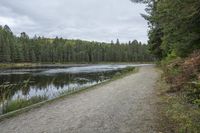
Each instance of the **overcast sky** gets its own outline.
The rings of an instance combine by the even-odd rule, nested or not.
[[[7,24],[16,35],[24,31],[30,36],[37,35],[48,37],[57,37],[55,36],[71,39],[81,39],[88,40],[103,41],[110,42],[111,40],[115,40],[119,38],[121,42],[125,42],[136,39],[143,42],[147,42],[147,23],[140,15],[140,13],[144,13],[145,6],[141,4],[135,4],[130,2],[130,0],[0,0],[0,25],[4,25]]]

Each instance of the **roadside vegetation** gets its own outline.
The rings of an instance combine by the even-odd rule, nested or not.
[[[164,102],[162,113],[165,118],[170,125],[169,126],[173,132],[188,133],[198,133],[200,130],[200,51],[196,51],[188,57],[186,58],[179,58],[174,56],[168,57],[161,61],[160,65],[164,73],[163,73],[161,82],[159,86],[160,90],[162,93],[161,97],[163,104]]]
[[[200,130],[200,76],[200,8],[200,4],[199,0],[174,0],[176,1],[168,0],[130,0],[132,1],[146,4],[146,14],[141,14],[148,22],[150,30],[149,31],[149,42],[150,50],[159,61],[158,65],[159,64],[164,72],[163,74],[163,78],[165,81],[168,89],[163,89],[163,94],[166,107],[163,114],[168,119],[172,126],[174,130],[173,132],[190,133],[198,133]],[[166,88],[165,87],[164,83],[160,87]]]
[[[37,96],[33,97],[27,100],[25,99],[18,99],[13,101],[9,103],[5,109],[4,111],[3,109],[3,114],[5,114],[9,112],[17,110],[31,105],[41,102],[48,99],[46,96]]]
[[[199,133],[200,129],[200,118],[199,120],[200,112],[200,108],[197,106],[188,102],[186,97],[187,91],[185,91],[171,92],[170,84],[166,83],[165,77],[163,76],[157,83],[157,89],[160,100],[159,104],[158,105],[159,109],[158,110],[159,118],[158,123],[160,123],[159,128],[163,133]]]
[[[178,58],[175,59],[170,61],[171,60],[163,60],[161,64],[164,71],[164,76],[166,80],[167,83],[170,84],[170,91],[172,92],[183,91],[187,91],[187,95],[186,95],[188,100],[191,104],[195,104],[200,107],[200,51],[196,52],[195,52],[189,56],[190,57],[184,59]]]

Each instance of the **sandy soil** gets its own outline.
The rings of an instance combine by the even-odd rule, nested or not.
[[[155,106],[157,101],[157,97],[155,91],[154,86],[159,75],[156,71],[154,67],[149,66],[147,67],[141,67],[138,73],[129,75],[125,77],[95,88],[84,92],[72,95],[63,99],[61,99],[45,105],[39,108],[33,109],[30,111],[9,119],[5,119],[4,121],[0,122],[0,132],[3,133],[151,133],[158,132],[156,128],[157,127],[156,118],[155,112],[156,110]]]

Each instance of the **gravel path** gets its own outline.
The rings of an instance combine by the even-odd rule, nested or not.
[[[159,74],[152,65],[147,67],[141,67],[138,73],[129,75],[125,77],[106,84],[84,92],[72,95],[63,99],[58,100],[17,116],[0,122],[0,132],[3,133],[152,133],[156,132],[156,123],[155,106],[157,100],[154,87],[156,80],[159,76]]]

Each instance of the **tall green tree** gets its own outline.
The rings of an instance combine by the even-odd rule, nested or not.
[[[150,49],[154,55],[160,59],[164,58],[169,55],[169,54],[174,53],[178,56],[183,57],[185,57],[191,53],[195,50],[200,49],[200,4],[199,0],[183,0],[179,1],[179,0],[174,1],[170,0],[131,0],[131,1],[139,3],[143,3],[147,4],[147,6],[146,10],[147,14],[142,15],[148,22],[150,30],[149,31],[149,41]]]
[[[11,42],[12,40],[11,41],[12,35],[12,33],[10,29],[6,24],[3,28],[1,26],[0,29],[0,61],[3,62],[10,62],[11,60],[11,46],[13,42]]]

